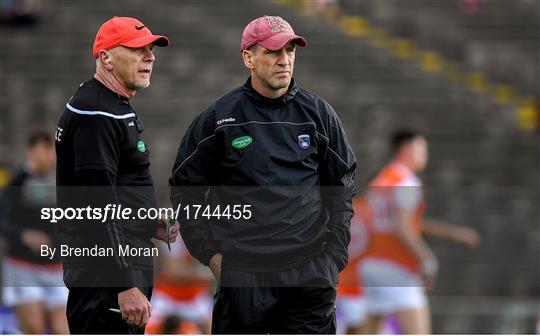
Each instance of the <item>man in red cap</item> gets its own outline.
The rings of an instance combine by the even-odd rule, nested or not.
[[[143,23],[136,19],[127,17],[113,17],[101,26],[96,36],[93,48],[93,55],[96,60],[96,72],[95,79],[111,90],[127,98],[134,97],[136,90],[149,87],[153,63],[155,59],[152,51],[155,46],[167,47],[169,41],[167,37],[153,34]]]
[[[319,96],[298,87],[292,76],[297,46],[306,47],[306,40],[295,33],[290,24],[278,16],[263,16],[249,23],[243,32],[241,50],[244,63],[251,75],[244,85],[216,100],[196,117],[182,140],[170,180],[172,205],[218,204],[224,215],[210,218],[181,213],[181,233],[189,252],[202,263],[210,267],[219,285],[213,313],[212,333],[255,334],[331,334],[336,332],[335,319],[336,285],[339,273],[347,263],[347,248],[350,238],[349,223],[353,213],[351,199],[355,192],[354,175],[356,160],[347,140],[340,121],[331,106]],[[227,208],[235,215],[227,215]]]
[[[157,208],[152,178],[149,171],[149,150],[142,137],[143,123],[129,104],[129,100],[139,90],[149,86],[155,57],[153,53],[154,46],[167,46],[169,42],[165,36],[155,35],[139,20],[127,17],[113,17],[100,27],[94,42],[93,55],[96,61],[96,72],[93,78],[80,86],[67,104],[56,131],[58,206],[62,208],[83,208],[88,206],[105,211],[112,205],[136,210],[142,208]],[[139,218],[119,219],[110,215],[99,219],[93,218],[71,221],[60,221],[59,228],[65,250],[62,254],[64,281],[69,290],[67,311],[70,333],[113,334],[144,333],[144,328],[151,314],[152,271],[153,267],[152,255],[148,255],[154,248],[151,238],[174,241],[178,233],[178,223],[173,227],[167,239],[166,220],[152,221]],[[125,254],[125,247],[134,248],[138,253]]]

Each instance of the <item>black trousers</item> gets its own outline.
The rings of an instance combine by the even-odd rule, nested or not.
[[[110,308],[119,309],[118,300],[118,294],[119,288],[100,286],[92,287],[68,287],[69,291],[67,306],[67,317],[69,328],[71,334],[144,334],[144,328],[140,328],[130,325],[123,320],[120,313],[111,311]],[[140,280],[141,284],[147,285],[152,282],[153,271],[137,271],[136,277]],[[152,287],[147,287],[140,286],[139,288],[148,299],[151,300],[152,291]],[[77,275],[83,276],[86,274],[81,272]]]
[[[216,293],[212,322],[212,334],[336,334],[335,309],[337,275],[337,267],[327,256],[322,255],[304,265],[296,268],[278,272],[248,272],[223,269],[221,275],[221,286]]]

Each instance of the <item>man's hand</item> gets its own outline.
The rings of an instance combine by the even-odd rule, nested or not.
[[[475,230],[467,227],[457,227],[453,233],[453,239],[458,242],[466,245],[472,248],[477,247],[480,243],[481,238],[480,237],[479,233]]]
[[[432,236],[444,239],[448,239],[458,243],[464,244],[472,248],[476,247],[480,244],[481,238],[479,233],[475,230],[469,227],[462,226],[448,223],[433,218],[425,219],[424,224],[422,228],[422,233],[428,234]]]
[[[220,286],[221,276],[221,270],[222,254],[218,253],[211,258],[209,265],[209,267],[214,276],[216,280],[218,288]]]
[[[438,261],[434,255],[430,255],[423,258],[421,262],[421,270],[423,279],[424,287],[426,292],[430,292],[434,286],[436,281],[438,270]]]
[[[118,294],[118,302],[123,320],[130,324],[141,328],[146,325],[151,315],[152,306],[145,296],[137,287],[133,287]]]
[[[158,219],[157,222],[157,228],[154,235],[155,238],[163,241],[167,244],[167,237],[168,219]],[[178,236],[179,232],[179,224],[177,220],[170,228],[169,235],[169,243],[174,243],[176,240]]]
[[[31,229],[24,229],[21,234],[21,241],[27,246],[35,253],[38,254],[40,253],[41,245],[51,246],[52,242],[49,236],[45,233],[43,231]]]

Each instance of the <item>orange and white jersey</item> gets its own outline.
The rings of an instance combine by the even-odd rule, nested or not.
[[[415,256],[402,242],[397,233],[397,215],[402,211],[414,214],[413,230],[417,235],[421,235],[422,219],[425,206],[421,181],[409,168],[397,162],[392,162],[381,170],[374,180],[370,184],[366,197],[369,216],[369,245],[365,256],[380,259],[396,263],[414,272],[418,272],[418,262]]]
[[[353,204],[354,214],[351,220],[350,226],[351,240],[348,248],[349,260],[347,267],[340,273],[340,277],[338,289],[338,295],[361,296],[362,294],[362,284],[359,273],[358,268],[361,260],[365,254],[367,247],[368,238],[367,227],[367,204],[366,199],[362,196],[358,196],[353,199]]]
[[[205,278],[193,273],[193,280],[188,283],[179,284],[172,279],[167,279],[164,272],[159,272],[157,278],[155,291],[165,295],[174,300],[179,301],[189,301],[193,300],[199,296],[208,292],[208,280]],[[197,264],[197,262],[189,253],[181,238],[180,240],[171,245],[171,251],[168,251],[164,244],[161,245],[160,256],[168,258],[174,258],[179,260],[183,260]]]

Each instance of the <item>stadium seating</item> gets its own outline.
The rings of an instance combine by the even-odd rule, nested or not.
[[[540,4],[535,0],[476,0],[478,10],[471,12],[465,10],[461,0],[439,1],[411,0],[406,1],[392,0],[385,1],[367,0],[360,1],[350,0],[340,0],[344,12],[350,15],[357,14],[367,18],[373,25],[384,29],[400,37],[413,39],[419,47],[436,51],[471,70],[487,73],[495,81],[508,83],[528,94],[538,94],[538,74],[540,70],[538,47],[540,24],[539,18]]]

